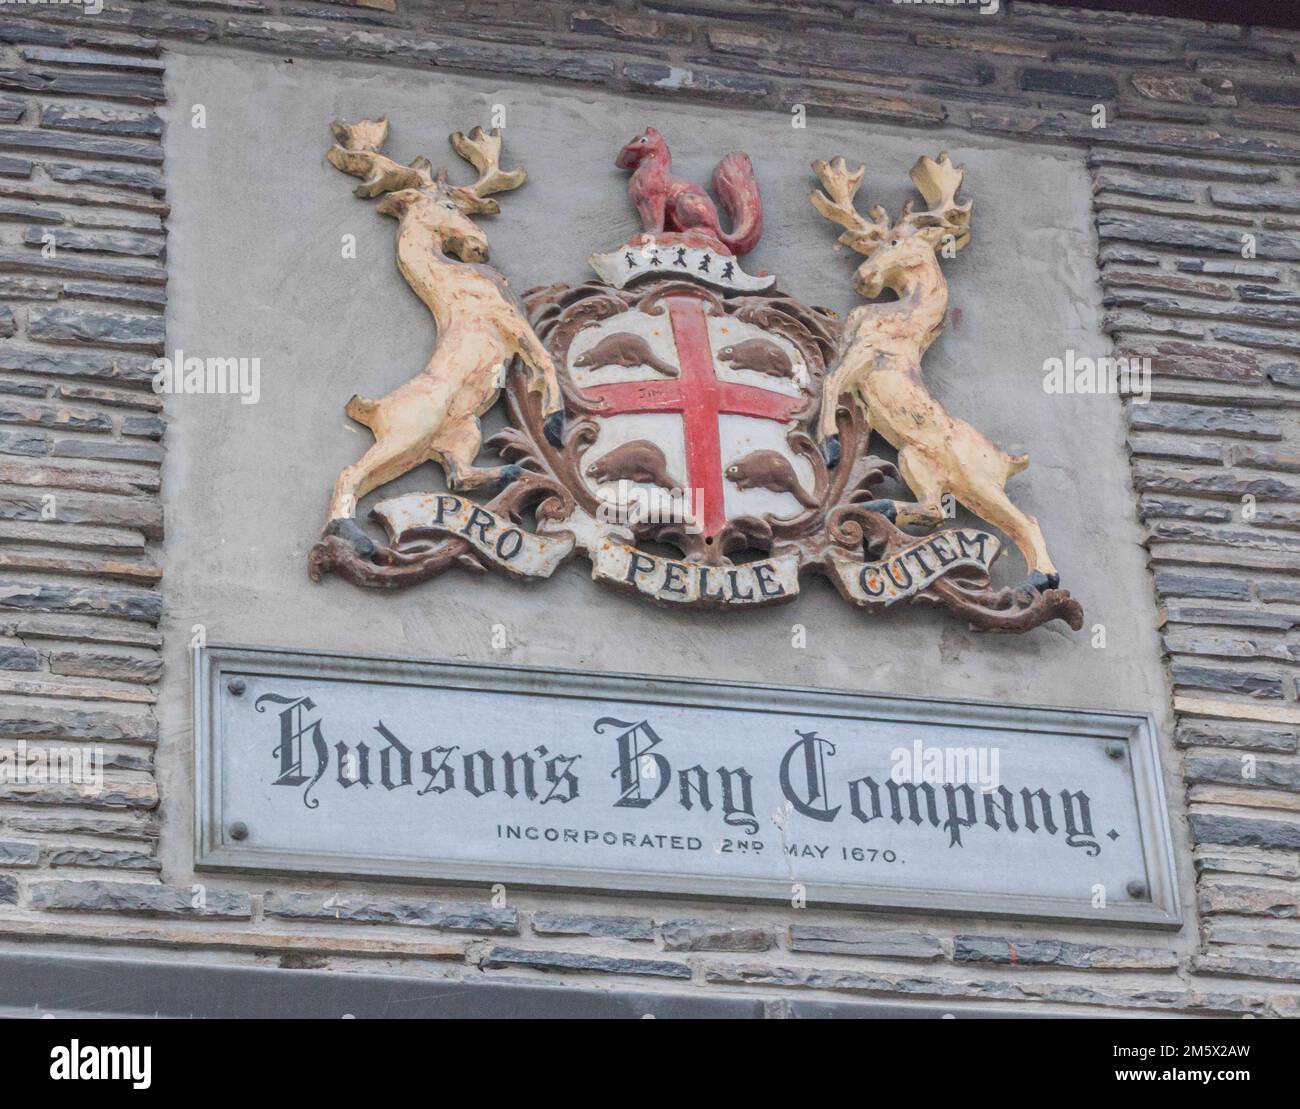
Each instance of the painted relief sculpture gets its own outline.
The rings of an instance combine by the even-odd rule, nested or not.
[[[874,501],[867,505],[901,524],[936,527],[944,521],[943,497],[950,492],[962,505],[1009,535],[1023,554],[1030,572],[1027,586],[1040,591],[1060,585],[1037,521],[1018,510],[1003,490],[1008,478],[1028,467],[1028,455],[1006,455],[970,425],[955,419],[929,394],[921,375],[921,357],[944,328],[948,296],[937,253],[946,239],[952,252],[968,246],[971,203],[958,204],[955,198],[964,174],[943,154],[938,161],[921,157],[909,175],[929,206],[919,213],[908,200],[896,223],[878,205],[864,218],[852,204],[866,167],[849,174],[843,157],[812,166],[826,192],[813,191],[811,201],[822,215],[846,229],[838,241],[866,257],[854,276],[854,288],[866,298],[876,298],[886,288],[898,295],[895,303],[862,306],[851,312],[842,329],[839,362],[823,395],[819,432],[836,451],[836,399],[848,393],[862,409],[869,426],[897,449],[899,473],[918,499],[914,502]]]
[[[354,192],[362,199],[387,194],[376,209],[398,220],[396,254],[400,272],[435,318],[438,343],[427,366],[409,382],[380,399],[354,395],[344,409],[349,417],[370,429],[376,441],[358,462],[344,469],[336,482],[325,533],[346,539],[362,555],[373,554],[374,544],[354,520],[358,498],[430,459],[442,465],[449,489],[462,490],[507,481],[515,474],[512,467],[481,468],[475,465],[482,444],[478,418],[495,404],[507,372],[517,355],[529,370],[529,388],[539,390],[547,417],[560,413],[561,401],[554,363],[534,333],[505,279],[488,265],[488,238],[469,216],[498,213],[499,205],[490,195],[518,188],[527,179],[525,170],[503,171],[499,165],[501,134],[475,128],[468,137],[458,132],[450,135],[451,146],[479,172],[479,179],[470,186],[451,186],[446,169],[434,176],[428,159],[418,158],[409,166],[400,165],[380,152],[387,135],[387,120],[332,124],[336,142],[326,155],[333,166],[364,181]],[[313,554],[313,569],[329,560],[329,546]]]
[[[712,184],[732,221],[732,234],[722,232],[715,204],[703,189],[673,174],[670,152],[661,133],[651,126],[625,146],[615,162],[619,168],[633,170],[628,192],[642,220],[643,230],[650,233],[699,231],[706,238],[722,243],[733,255],[743,255],[755,247],[762,234],[762,209],[757,183],[750,159],[743,152],[732,152],[724,156],[714,170]]]
[[[435,316],[439,335],[433,359],[412,382],[376,402],[354,397],[346,411],[375,432],[375,447],[340,476],[324,537],[310,555],[313,579],[329,571],[363,587],[403,587],[458,566],[476,573],[494,570],[520,580],[545,578],[580,552],[590,561],[595,581],[662,604],[735,610],[792,601],[806,571],[826,575],[846,600],[870,613],[918,602],[942,605],[977,628],[1020,632],[1057,618],[1079,629],[1083,610],[1058,584],[1037,523],[1010,503],[1002,487],[1028,460],[1007,455],[929,396],[921,377],[920,358],[942,329],[947,293],[938,258],[968,243],[970,205],[955,201],[962,174],[945,159],[922,159],[912,174],[929,207],[890,223],[879,208],[863,218],[852,206],[863,170],[849,174],[842,159],[813,166],[825,190],[812,195],[819,212],[845,227],[840,240],[866,256],[854,284],[869,299],[893,289],[899,302],[862,305],[843,322],[776,289],[775,276],[742,270],[741,259],[761,238],[764,211],[750,158],[736,151],[721,158],[711,184],[727,220],[704,188],[674,175],[665,138],[651,127],[623,147],[614,164],[632,172],[629,187],[643,229],[616,250],[590,256],[598,280],[542,287],[525,294],[529,327],[500,275],[486,266],[487,242],[467,216],[497,209],[487,194],[519,186],[524,174],[499,170],[499,135],[452,136],[453,146],[481,172],[474,187],[451,186],[422,159],[403,167],[378,153],[387,125],[367,122],[336,126],[332,164],[365,180],[357,195],[388,193],[379,210],[399,217],[398,267]],[[388,544],[373,541],[354,518],[357,498],[428,458],[443,465],[447,490],[389,498],[370,513],[388,532]],[[995,588],[988,571],[1001,552],[1000,538],[971,526],[945,526],[941,499],[948,494],[1010,536],[1028,560],[1029,576],[1019,587]],[[503,464],[480,467],[478,422],[503,384],[508,427],[487,442]],[[898,466],[867,451],[872,430],[898,451]],[[902,480],[914,495],[883,498],[878,485]]]

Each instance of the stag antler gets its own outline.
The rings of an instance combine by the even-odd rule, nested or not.
[[[522,185],[528,176],[524,169],[505,171],[499,168],[501,136],[499,127],[487,132],[477,126],[467,136],[460,132],[451,133],[449,140],[455,151],[479,172],[479,180],[468,186],[449,185],[447,170],[441,170],[436,180],[463,210],[477,214],[494,214],[500,211],[498,202],[490,198],[490,194],[512,190]]]
[[[337,169],[363,179],[354,194],[361,198],[372,198],[381,194],[406,189],[436,189],[451,199],[464,211],[475,214],[496,214],[500,207],[489,195],[518,188],[526,181],[527,173],[522,169],[507,171],[500,169],[501,132],[497,129],[487,132],[476,126],[468,136],[458,131],[449,136],[452,147],[479,172],[479,179],[470,186],[451,185],[445,167],[435,176],[428,158],[418,156],[409,166],[399,163],[380,152],[388,133],[388,121],[386,117],[377,120],[364,119],[352,125],[338,119],[330,125],[337,142],[327,153],[328,159]]]
[[[478,196],[485,197],[491,194],[516,189],[524,183],[528,173],[522,169],[507,171],[500,169],[499,163],[502,138],[499,127],[486,132],[480,127],[475,127],[467,138],[462,132],[455,132],[449,137],[451,144],[458,155],[470,162],[480,175],[479,180],[467,188]]]
[[[431,165],[425,157],[416,158],[409,167],[379,153],[389,133],[387,116],[376,121],[364,119],[353,125],[337,119],[331,123],[331,130],[337,141],[326,154],[332,165],[344,172],[364,179],[354,192],[357,197],[365,199],[400,189],[426,187],[432,184]]]
[[[930,207],[925,211],[912,213],[910,200],[899,222],[911,224],[935,244],[945,236],[953,235],[956,250],[966,246],[970,238],[969,226],[972,203],[957,204],[955,198],[963,180],[964,168],[953,166],[946,152],[941,154],[937,162],[927,156],[921,157],[910,172],[911,179]]]
[[[850,174],[845,159],[841,155],[828,162],[820,160],[813,163],[812,168],[825,189],[826,193],[816,190],[809,194],[811,202],[823,216],[846,229],[839,239],[842,244],[867,255],[890,230],[890,223],[884,209],[878,206],[871,208],[868,218],[863,216],[854,208],[853,199],[863,179],[865,165]]]
[[[891,223],[884,209],[877,205],[865,217],[856,211],[852,201],[863,179],[864,166],[850,174],[844,158],[814,162],[812,167],[827,193],[815,190],[810,195],[811,202],[824,217],[846,228],[838,241],[861,253],[870,255],[893,231],[910,228],[936,246],[946,236],[953,235],[955,248],[960,249],[969,243],[971,202],[956,204],[955,196],[962,183],[964,171],[961,167],[954,167],[946,153],[942,153],[938,161],[922,156],[911,171],[910,178],[929,206],[925,211],[914,211],[914,201],[909,199],[902,206],[898,220]]]

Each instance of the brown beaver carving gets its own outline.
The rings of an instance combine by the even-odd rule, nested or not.
[[[775,450],[757,450],[746,455],[726,468],[725,477],[740,489],[761,488],[776,492],[792,494],[805,508],[817,508],[820,502],[802,487],[792,465],[785,456]]]
[[[626,480],[631,482],[654,485],[669,489],[678,489],[682,486],[668,474],[665,456],[657,445],[647,440],[635,440],[615,448],[586,467],[586,474],[598,483]]]
[[[573,360],[574,368],[603,368],[609,366],[634,367],[643,365],[657,373],[670,377],[678,376],[677,368],[666,362],[653,353],[646,339],[634,333],[622,332],[608,336]]]
[[[779,346],[763,338],[753,338],[722,348],[718,353],[718,358],[740,370],[750,370],[769,376],[794,380],[795,371],[790,358]]]

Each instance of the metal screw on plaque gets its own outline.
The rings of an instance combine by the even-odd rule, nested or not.
[[[246,691],[246,682],[241,678],[230,679],[227,685],[228,691],[235,696],[240,696]]]
[[[1146,884],[1139,880],[1133,880],[1128,883],[1125,890],[1132,899],[1145,899],[1148,894]]]
[[[1105,752],[1108,757],[1114,760],[1119,760],[1123,758],[1125,754],[1125,745],[1120,743],[1113,743],[1106,746]]]
[[[237,841],[241,841],[247,838],[249,834],[249,829],[245,822],[239,821],[235,821],[228,828],[230,838]]]

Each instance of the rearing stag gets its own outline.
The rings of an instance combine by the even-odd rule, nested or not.
[[[388,131],[387,119],[331,124],[336,141],[326,156],[333,166],[364,181],[354,192],[363,199],[387,193],[375,210],[398,219],[396,257],[401,273],[434,317],[438,341],[428,364],[413,379],[378,400],[356,395],[346,405],[347,415],[370,429],[376,440],[360,460],[339,473],[324,533],[341,535],[364,557],[375,546],[354,519],[358,498],[429,459],[441,464],[450,489],[461,490],[517,478],[518,466],[479,467],[474,464],[482,444],[478,418],[494,404],[513,358],[518,355],[530,372],[529,390],[542,392],[548,435],[555,438],[562,422],[562,400],[552,359],[533,331],[521,305],[500,273],[486,264],[489,252],[487,237],[469,216],[500,212],[491,194],[518,188],[526,178],[525,170],[500,170],[500,130],[451,134],[450,143],[480,173],[470,186],[450,185],[446,169],[434,176],[428,159],[418,157],[407,167],[380,153]]]
[[[918,498],[916,502],[880,500],[863,505],[899,523],[936,527],[944,518],[942,499],[945,493],[1011,537],[1029,565],[1028,585],[1042,592],[1060,584],[1037,520],[1018,509],[1004,492],[1005,481],[1028,466],[1028,455],[1008,455],[970,425],[951,416],[925,387],[920,359],[942,330],[947,306],[947,288],[937,252],[943,244],[956,251],[968,245],[971,203],[958,204],[955,198],[964,174],[943,153],[938,161],[921,157],[909,175],[929,208],[914,212],[912,200],[905,202],[898,221],[891,223],[884,209],[876,205],[865,218],[852,203],[866,167],[849,172],[843,157],[812,163],[825,192],[813,190],[810,201],[823,216],[846,229],[838,241],[867,257],[855,273],[854,288],[866,298],[877,298],[885,288],[896,293],[898,302],[858,306],[845,320],[838,364],[823,392],[819,431],[832,458],[838,447],[836,417],[837,399],[847,392],[863,408],[870,425],[898,450],[899,472]]]

